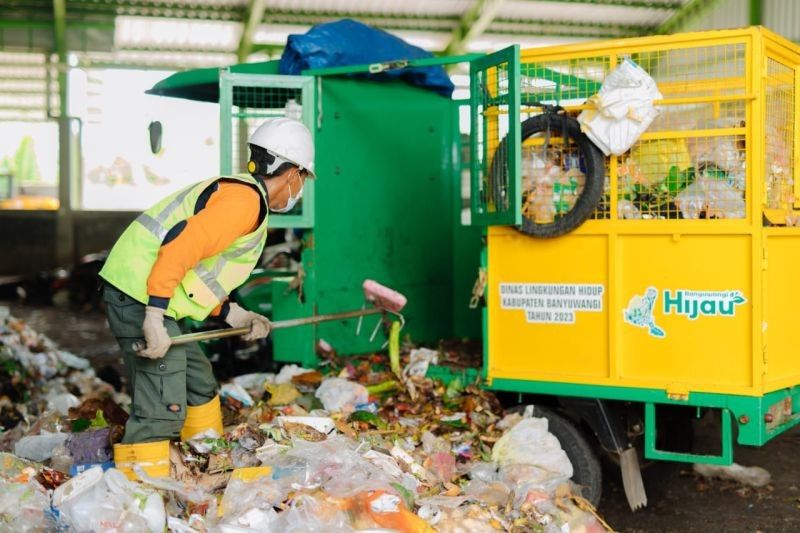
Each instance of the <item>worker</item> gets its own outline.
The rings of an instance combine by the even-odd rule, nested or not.
[[[267,239],[268,212],[289,212],[301,197],[306,178],[314,178],[314,147],[310,131],[301,122],[279,117],[262,123],[249,138],[248,175],[215,177],[189,186],[155,204],[131,223],[113,247],[100,275],[104,282],[104,296],[110,328],[123,352],[132,404],[122,443],[114,446],[115,464],[132,479],[138,479],[132,468],[137,464],[152,477],[169,476],[169,441],[179,438],[184,441],[211,429],[221,436],[223,432],[218,386],[207,358],[196,343],[172,346],[169,339],[182,333],[176,321],[186,317],[201,321],[213,315],[235,328],[250,327],[243,339],[251,341],[269,336],[270,320],[227,300],[229,293],[247,280],[257,263]],[[144,337],[147,347],[138,352],[133,347]]]

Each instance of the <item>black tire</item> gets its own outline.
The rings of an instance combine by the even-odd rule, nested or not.
[[[524,217],[522,223],[518,228],[522,232],[537,238],[554,238],[570,232],[578,227],[591,216],[603,195],[605,172],[605,159],[603,154],[581,131],[579,122],[575,118],[541,114],[527,119],[521,123],[521,143],[533,135],[547,131],[548,127],[552,137],[562,137],[562,124],[566,124],[567,133],[572,142],[576,144],[585,164],[585,185],[571,210],[549,223],[538,223]],[[506,167],[496,157],[491,166],[492,184],[500,183],[498,179],[493,179],[501,172],[505,172]],[[495,153],[505,154],[507,137],[501,141]]]
[[[533,415],[537,417],[545,417],[548,421],[548,429],[559,441],[562,447],[573,466],[572,482],[579,486],[583,497],[596,507],[599,503],[602,495],[602,471],[601,464],[595,452],[595,448],[589,442],[582,431],[570,420],[550,409],[535,406]],[[526,406],[520,406],[510,410],[521,413]]]

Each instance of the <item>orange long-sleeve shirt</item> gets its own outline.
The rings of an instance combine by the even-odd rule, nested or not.
[[[261,198],[259,193],[250,186],[239,183],[219,181],[217,189],[208,196],[204,207],[170,231],[160,249],[147,281],[147,290],[150,297],[150,305],[166,308],[176,288],[188,271],[203,259],[216,255],[224,250],[238,238],[254,231],[260,223],[261,207]],[[211,313],[215,316],[219,314],[221,305]]]

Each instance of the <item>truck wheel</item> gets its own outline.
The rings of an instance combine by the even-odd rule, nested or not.
[[[574,204],[567,212],[558,214],[549,222],[537,222],[534,217],[526,215],[524,208],[522,223],[518,228],[521,232],[537,238],[554,238],[570,232],[578,227],[592,215],[603,196],[605,177],[605,156],[581,130],[580,122],[573,118],[543,113],[529,118],[521,123],[521,143],[532,137],[538,136],[549,139],[551,135],[555,138],[563,138],[566,128],[569,140],[568,147],[561,150],[570,156],[566,158],[573,166],[577,160],[583,172],[584,184]],[[502,198],[504,193],[500,185],[508,181],[508,171],[501,157],[493,157],[490,170],[490,181],[495,199]],[[508,149],[508,137],[504,137],[494,154],[504,154]],[[568,164],[563,160],[558,164],[564,171],[568,170]],[[550,156],[542,152],[541,156],[549,160]],[[519,201],[517,198],[508,201]],[[563,155],[555,159],[563,159]]]
[[[602,493],[602,472],[601,465],[593,448],[581,430],[572,422],[563,416],[550,409],[534,406],[534,416],[546,418],[548,422],[548,429],[559,441],[562,447],[573,466],[573,472],[572,482],[579,486],[583,497],[596,507],[600,501]],[[522,413],[526,406],[518,406],[509,411]]]

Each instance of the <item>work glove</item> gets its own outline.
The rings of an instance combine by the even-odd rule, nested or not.
[[[146,349],[139,351],[137,355],[151,359],[159,359],[163,357],[170,347],[171,341],[164,323],[164,319],[165,309],[152,306],[146,306],[145,311],[145,318],[143,324],[143,332],[146,343]]]
[[[224,321],[234,328],[249,327],[251,331],[247,334],[242,336],[243,340],[250,341],[267,337],[271,329],[271,322],[265,317],[257,313],[251,312],[244,309],[236,303],[230,303],[228,312]]]

